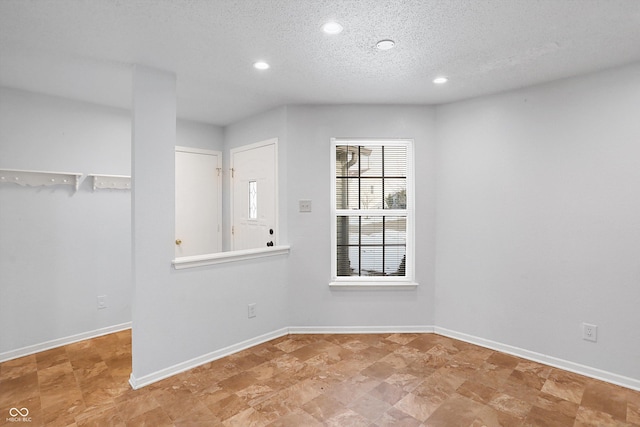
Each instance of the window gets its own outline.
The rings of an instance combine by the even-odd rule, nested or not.
[[[251,220],[258,220],[257,203],[258,198],[257,189],[257,181],[253,181],[249,181],[249,191],[248,189],[249,200],[248,205],[249,209],[248,218]]]
[[[376,282],[373,284],[405,284],[413,280],[413,171],[412,155],[413,147],[411,140],[370,140],[332,139],[332,156],[335,160],[332,169],[333,182],[332,237],[332,275],[334,284],[361,284],[365,282]]]

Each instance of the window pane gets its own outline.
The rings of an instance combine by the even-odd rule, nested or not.
[[[361,234],[362,232],[362,244],[373,244],[382,245],[383,241],[383,228],[384,228],[382,216],[363,216],[362,219]]]
[[[347,216],[337,216],[337,245],[355,245],[359,244],[360,222],[360,217],[354,216],[351,217]]]
[[[406,177],[407,171],[407,147],[403,146],[384,146],[384,177]]]
[[[336,178],[336,209],[358,209],[359,180],[356,178]]]
[[[349,199],[350,187],[349,180],[345,178],[336,178],[336,209],[349,209]],[[355,189],[356,193],[357,198],[357,185]]]
[[[360,179],[360,209],[382,209],[383,207],[382,178],[373,178],[369,179]]]
[[[360,172],[360,176],[365,177],[382,177],[382,146],[361,146],[359,152]]]
[[[360,151],[361,147],[344,145],[340,145],[336,147],[336,177],[344,177],[349,176],[358,177],[360,168]]]
[[[351,276],[353,275],[358,276],[357,264],[356,262],[355,269],[351,266],[350,259],[358,259],[357,253],[353,254],[353,250],[357,251],[358,247],[338,246],[337,249],[337,270],[336,275],[339,277]]]
[[[383,267],[383,247],[377,247],[363,246],[361,249],[361,276],[384,276]]]
[[[348,245],[349,225],[349,217],[343,216],[339,216],[335,219],[337,220],[336,226],[337,245]]]
[[[406,178],[394,179],[384,179],[384,192],[385,194],[384,199],[385,209],[407,209],[406,194]]]
[[[348,152],[348,146],[336,146],[336,177],[345,176],[347,175],[346,168],[349,159]]]
[[[359,239],[360,221],[359,217],[338,216],[337,219],[337,276],[345,276],[358,275],[358,263],[359,255],[358,251]]]
[[[249,209],[249,213],[248,217],[253,220],[257,219],[257,181],[249,181],[249,192],[248,190],[249,198],[249,204],[248,202]]]
[[[385,217],[384,227],[385,239],[385,245],[406,245],[406,217]]]
[[[405,246],[389,246],[385,248],[385,275],[398,276],[405,276],[406,248]]]

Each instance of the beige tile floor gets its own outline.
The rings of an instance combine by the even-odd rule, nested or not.
[[[640,393],[526,360],[433,334],[311,335],[292,335],[273,340],[138,390],[131,390],[127,382],[131,367],[131,336],[129,330],[69,345],[0,364],[0,426],[295,426],[464,426],[640,426]],[[9,416],[11,408],[30,410],[27,419]]]

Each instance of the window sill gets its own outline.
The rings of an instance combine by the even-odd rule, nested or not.
[[[334,282],[330,282],[329,285],[332,288],[364,289],[378,289],[382,288],[391,289],[413,289],[418,287],[420,285],[418,283],[411,281],[386,282],[376,281],[369,281],[371,282],[363,281],[359,282],[351,281],[338,281]]]
[[[186,257],[175,258],[172,262],[175,269],[184,269],[233,262],[237,261],[261,258],[288,254],[290,250],[290,245],[283,245],[273,247],[224,252],[209,254]]]

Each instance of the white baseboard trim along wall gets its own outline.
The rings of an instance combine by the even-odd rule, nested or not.
[[[435,333],[490,349],[520,357],[525,359],[561,369],[635,390],[640,391],[640,380],[628,377],[580,364],[539,353],[497,342],[438,327],[433,328]]]
[[[346,327],[338,326],[300,326],[283,328],[206,354],[139,378],[134,377],[132,373],[129,382],[133,388],[137,389],[196,367],[289,334],[365,334],[388,333],[434,333],[519,357],[635,390],[640,391],[640,379],[636,379],[524,349],[435,326],[423,325],[414,326],[373,326]],[[14,350],[0,354],[0,363],[9,360],[80,341],[93,338],[131,328],[131,322],[113,326],[54,340]]]
[[[427,326],[377,327],[346,327],[333,326],[329,327],[293,327],[283,328],[239,343],[192,359],[144,376],[140,378],[135,377],[132,372],[130,376],[129,382],[133,389],[137,389],[197,367],[255,346],[280,337],[291,334],[364,334],[387,333],[433,333],[433,327]]]
[[[94,338],[128,329],[131,329],[132,322],[128,322],[111,326],[90,331],[37,344],[1,353],[0,354],[0,363],[10,360],[55,348],[81,341]]]
[[[288,334],[371,334],[394,333],[434,333],[434,326],[397,326],[393,327],[383,326],[378,326],[374,327],[368,326],[352,327],[330,326],[323,327],[288,327]]]
[[[267,333],[259,336],[203,355],[144,376],[137,379],[132,373],[130,376],[129,383],[133,389],[137,389],[202,365],[233,354],[266,342],[289,334],[288,328],[282,328],[282,329]]]
[[[138,379],[131,375],[130,384],[135,389],[139,388],[207,363],[288,334],[365,334],[388,333],[434,333],[463,341],[483,347],[499,351],[533,361],[632,389],[640,391],[640,380],[627,377],[527,350],[434,326],[422,325],[415,326],[399,326],[395,327],[383,326],[374,326],[344,327],[340,326],[290,327],[281,329],[222,349],[165,369]]]

